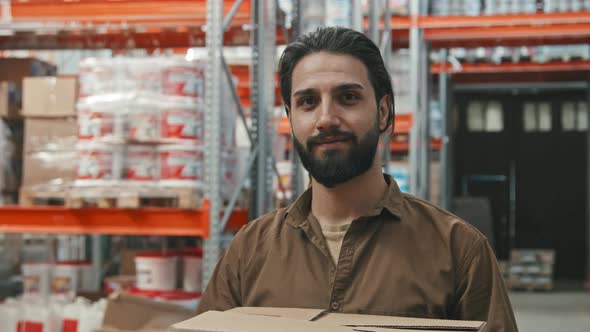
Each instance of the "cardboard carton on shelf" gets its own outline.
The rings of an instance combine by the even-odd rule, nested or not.
[[[22,114],[26,117],[67,117],[76,115],[76,100],[78,93],[78,82],[76,77],[26,77],[23,82],[23,91]]]
[[[243,307],[224,312],[210,311],[186,321],[173,325],[170,331],[179,332],[237,332],[306,331],[351,332],[360,330],[377,332],[394,331],[484,331],[486,322],[441,320],[367,315],[331,313],[321,309],[271,308],[255,308]]]
[[[71,118],[25,118],[24,145],[24,152],[27,153],[45,151],[72,151],[76,149],[76,145],[78,140],[77,135],[77,124],[75,119]]]
[[[0,82],[0,117],[5,117],[12,118],[20,116],[20,110],[22,102],[22,96],[20,88],[18,88],[17,84],[13,82]]]
[[[105,313],[102,327],[96,332],[126,332],[130,331],[143,332],[166,332],[172,324],[182,321],[194,316],[194,312],[174,305],[158,302],[124,293],[118,293],[113,295],[109,298]]]
[[[37,76],[52,76],[56,74],[56,66],[40,60],[32,58],[2,58],[0,61],[0,81],[9,81],[14,82],[20,88],[22,85],[23,78]]]
[[[25,128],[23,154],[23,167],[22,186],[26,189],[37,185],[50,184],[58,186],[75,180],[78,154],[75,148],[77,139],[77,127],[74,119],[64,118],[41,119],[33,118],[27,118],[25,121]]]

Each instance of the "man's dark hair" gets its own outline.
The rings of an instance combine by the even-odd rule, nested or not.
[[[390,106],[387,125],[381,132],[385,132],[394,121],[394,97],[391,79],[383,60],[379,48],[364,34],[351,29],[339,27],[321,27],[314,31],[298,37],[296,41],[286,47],[279,61],[279,73],[281,92],[284,104],[290,109],[291,101],[290,102],[292,74],[294,68],[301,59],[307,55],[322,51],[350,55],[358,59],[366,66],[371,84],[375,93],[377,105],[383,96],[390,95]]]

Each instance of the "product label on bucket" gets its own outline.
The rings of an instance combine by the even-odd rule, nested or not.
[[[113,152],[105,151],[84,150],[79,153],[78,177],[76,178],[85,180],[90,179],[113,179]]]
[[[161,180],[183,180],[198,181],[202,179],[202,174],[203,170],[202,168],[203,156],[202,152],[194,151],[163,151],[161,154]]]
[[[130,180],[143,181],[157,180],[157,159],[155,151],[128,151],[127,156],[125,163],[125,170],[126,178]]]
[[[196,144],[202,144],[204,137],[204,130],[203,123],[204,125],[203,113],[195,110],[173,110],[165,110],[163,115],[162,128],[162,138],[167,139],[184,139],[197,140]]]
[[[167,95],[190,97],[196,98],[197,102],[204,102],[204,69],[187,65],[187,66],[170,67],[163,69],[163,92]]]
[[[52,282],[52,293],[55,294],[64,294],[73,291],[73,283],[71,278],[66,276],[54,276]]]
[[[127,125],[128,129],[128,138],[143,141],[153,141],[159,139],[158,131],[158,114],[153,113],[144,112],[146,113],[133,113],[129,115],[129,120]]]
[[[40,276],[36,275],[27,275],[23,277],[23,289],[24,293],[32,294],[39,293],[40,291]]]
[[[113,114],[89,111],[78,111],[78,135],[80,139],[90,139],[101,138],[114,135],[114,118]]]

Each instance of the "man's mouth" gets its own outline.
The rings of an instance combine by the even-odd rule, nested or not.
[[[345,137],[326,137],[316,142],[315,145],[321,147],[335,147],[349,143],[351,141],[349,138]]]

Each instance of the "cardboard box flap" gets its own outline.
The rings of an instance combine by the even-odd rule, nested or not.
[[[481,331],[485,325],[485,322],[473,321],[443,320],[437,319],[426,319],[401,317],[349,314],[327,313],[315,321],[318,324],[335,326],[345,326],[357,329],[370,328],[404,329],[411,330],[424,330],[447,331]]]
[[[326,311],[322,309],[285,308],[256,307],[239,307],[226,311],[227,312],[252,315],[259,315],[264,316],[285,318],[299,320],[312,321],[322,315]]]
[[[151,329],[164,331],[169,328],[172,324],[182,321],[194,316],[194,312],[172,304],[167,304],[128,294],[122,293],[115,294],[109,298],[103,322],[103,328],[108,328],[116,330],[137,331],[143,331]]]
[[[287,332],[298,332],[302,331],[311,332],[353,332],[353,329],[344,327],[322,325],[311,322],[300,320],[257,315],[242,314],[227,312],[210,311],[183,322],[173,325],[170,330],[177,332],[274,332],[278,331]]]

